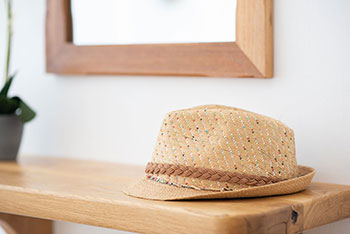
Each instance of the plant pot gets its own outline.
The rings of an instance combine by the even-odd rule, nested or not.
[[[18,152],[22,137],[23,127],[23,123],[19,118],[18,116],[14,115],[0,115],[0,160],[16,160]]]

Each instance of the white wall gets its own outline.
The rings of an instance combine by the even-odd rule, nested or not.
[[[25,154],[44,155],[48,157],[60,156],[140,164],[145,164],[150,158],[155,140],[162,118],[167,111],[209,103],[215,103],[240,107],[280,119],[296,131],[297,157],[300,164],[313,166],[317,171],[314,181],[349,184],[350,150],[349,146],[350,132],[349,122],[350,116],[350,79],[349,75],[350,57],[350,0],[275,0],[275,76],[272,80],[252,79],[243,79],[168,77],[115,77],[95,76],[89,77],[69,76],[65,77],[45,73],[44,32],[45,0],[14,0],[16,16],[15,22],[14,65],[20,72],[14,84],[13,94],[20,94],[39,112],[36,120],[26,126],[21,152]],[[55,226],[56,234],[85,233],[120,233],[116,231],[94,228],[61,222],[57,222]],[[338,223],[322,227],[305,233],[349,233],[350,221],[347,219]]]

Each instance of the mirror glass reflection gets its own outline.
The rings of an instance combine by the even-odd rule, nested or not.
[[[236,0],[221,0],[217,1],[213,0],[71,0],[71,4],[73,24],[73,43],[79,45],[143,44],[158,43],[185,43],[208,42],[224,42],[235,41],[235,28]]]

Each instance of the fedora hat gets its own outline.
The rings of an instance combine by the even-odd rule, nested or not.
[[[128,195],[141,198],[159,200],[176,200],[257,197],[287,194],[298,192],[305,189],[310,183],[315,172],[312,168],[298,165],[296,159],[294,137],[294,131],[281,122],[265,116],[237,108],[217,105],[206,105],[187,109],[170,112],[165,117],[158,136],[152,159],[145,167],[145,176],[136,183],[124,188],[124,192]]]

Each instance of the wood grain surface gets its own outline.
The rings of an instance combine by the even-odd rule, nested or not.
[[[255,1],[257,0],[244,0],[242,1],[237,1],[237,7],[236,24],[236,42],[240,48],[261,73],[266,77],[273,77],[273,42],[274,44],[273,35],[273,0]]]
[[[17,215],[0,213],[0,226],[5,230],[7,234],[51,234],[52,232],[52,221],[43,219],[29,217]]]
[[[54,220],[60,220],[111,228],[144,233],[234,233],[243,234],[254,233],[258,234],[263,233],[299,233],[304,230],[346,218],[350,217],[350,186],[319,183],[312,183],[308,189],[302,192],[290,195],[248,199],[189,201],[153,201],[135,198],[127,196],[122,193],[122,187],[134,182],[143,175],[144,167],[123,165],[114,163],[43,157],[22,157],[18,163],[10,162],[0,162],[0,212]]]

